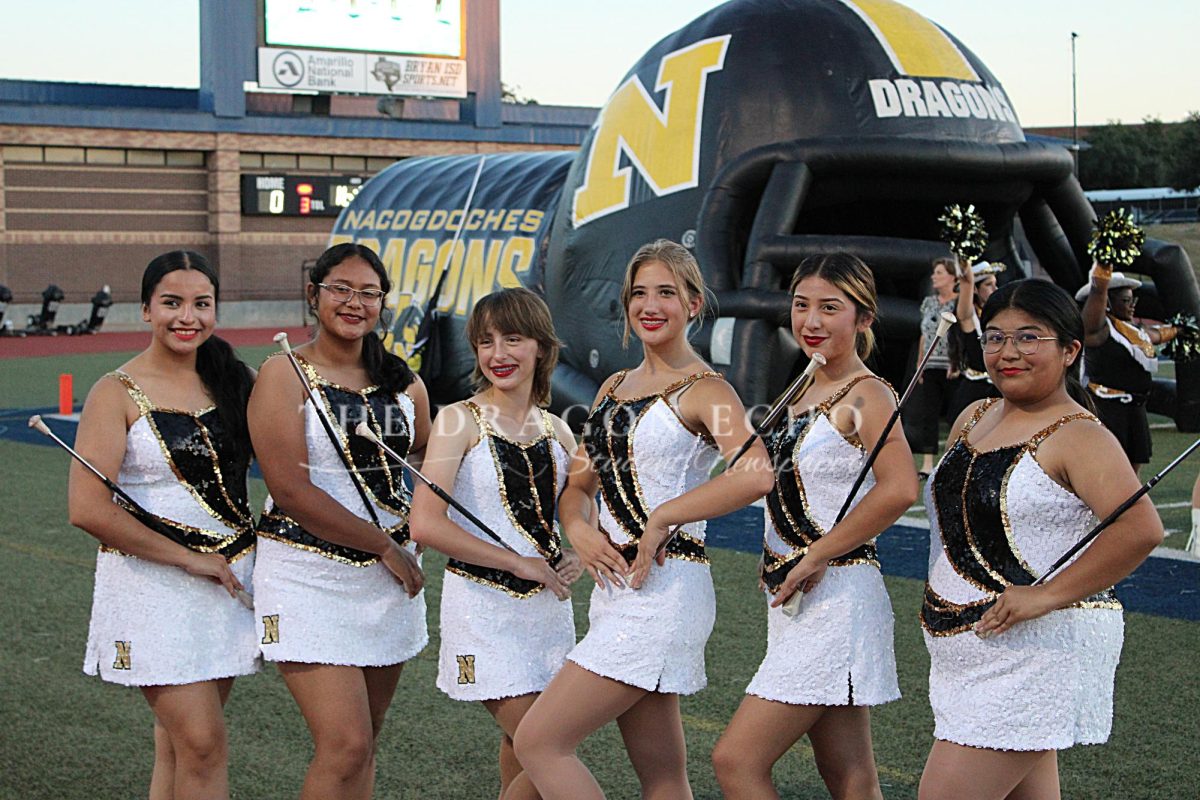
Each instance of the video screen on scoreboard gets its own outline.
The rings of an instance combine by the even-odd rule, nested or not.
[[[264,38],[266,46],[346,50],[366,52],[440,56],[463,58],[463,0],[264,0]]]

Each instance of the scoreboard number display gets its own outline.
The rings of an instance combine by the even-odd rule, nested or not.
[[[367,179],[360,176],[242,175],[242,214],[253,216],[303,216],[336,217],[352,201]]]

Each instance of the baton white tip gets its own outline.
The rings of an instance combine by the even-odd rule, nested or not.
[[[937,331],[937,336],[943,336],[949,329],[953,325],[957,322],[957,317],[952,313],[948,311],[943,311],[940,316]]]
[[[827,362],[826,357],[820,353],[814,353],[811,357],[811,361],[818,366],[824,366]]]
[[[273,336],[273,341],[278,344],[281,344],[286,349],[290,349],[288,339],[288,334],[282,331]]]
[[[360,421],[354,430],[357,435],[368,440],[378,444],[378,438],[365,421]]]
[[[33,428],[46,435],[50,435],[51,432],[40,415],[34,415],[29,418],[28,425],[29,427]]]

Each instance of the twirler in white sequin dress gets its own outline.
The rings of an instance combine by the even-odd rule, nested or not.
[[[899,698],[893,640],[894,615],[879,569],[873,541],[835,559],[814,589],[803,597],[800,614],[788,618],[781,608],[768,608],[768,642],[766,655],[746,693],[772,701],[805,705],[876,705]],[[764,541],[764,579],[770,595],[774,593],[811,544],[832,527],[867,455],[860,442],[849,442],[831,423],[828,412],[861,380],[875,377],[862,376],[847,383],[817,407],[771,432],[766,443],[776,465],[776,486],[768,496]],[[876,484],[870,473],[855,498],[854,505]]]
[[[133,686],[176,685],[249,674],[257,670],[259,660],[252,613],[213,580],[188,574],[185,570],[131,556],[103,546],[97,556],[92,613],[83,670],[88,674],[98,674],[106,681]],[[155,407],[129,375],[118,371],[105,376],[121,381],[138,406],[139,415],[127,433],[125,455],[116,481],[150,516],[144,524],[169,528],[192,549],[225,555],[233,572],[249,592],[253,590],[254,536],[247,495],[248,453],[238,455],[215,407],[194,413]]]
[[[1082,419],[1095,423],[1095,417],[1082,413],[1067,416],[1035,435],[1029,442],[978,452],[968,441],[972,428],[996,401],[985,401],[941,460],[925,489],[931,536],[929,571],[921,617],[930,656],[930,700],[935,716],[935,738],[964,745],[1002,750],[1045,750],[1106,741],[1111,730],[1113,685],[1123,639],[1122,609],[1110,591],[1017,625],[1005,633],[981,640],[971,630],[993,600],[1009,585],[1029,585],[1089,530],[1094,518],[1084,502],[1049,477],[1037,461],[1038,446],[1063,424]]]
[[[385,666],[404,662],[419,653],[428,642],[424,592],[411,599],[390,571],[373,554],[325,541],[318,533],[305,530],[269,499],[258,527],[259,545],[255,575],[255,612],[263,657],[270,661],[314,663],[356,666]],[[411,499],[399,466],[390,463],[380,447],[360,437],[349,435],[340,421],[344,418],[351,429],[364,419],[391,448],[406,455],[413,437],[414,403],[405,393],[388,397],[377,386],[358,391],[325,381],[310,364],[300,359],[322,405],[320,413],[308,399],[304,404],[305,432],[310,481],[358,517],[371,519],[351,478],[316,414],[325,413],[339,433],[341,447],[363,484],[380,524],[393,539],[412,549],[406,521]]]
[[[705,522],[687,524],[668,547],[665,566],[654,566],[640,589],[596,586],[591,597],[588,633],[567,658],[589,671],[651,692],[695,694],[706,685],[704,650],[715,620],[715,595],[704,545]],[[614,393],[625,375],[620,376],[591,414],[583,437],[592,463],[601,480],[600,527],[630,564],[636,556],[638,540],[648,515],[660,504],[681,495],[706,481],[720,454],[710,439],[686,428],[672,404],[679,392],[700,378],[720,376],[707,372],[695,374],[655,395],[619,400]]]
[[[481,567],[450,559],[444,576],[440,615],[441,641],[437,686],[456,700],[489,700],[540,692],[557,672],[576,641],[571,601],[561,601],[541,584],[524,580],[506,571]],[[494,431],[475,404],[467,403],[481,434],[478,442],[464,455],[455,480],[453,494],[519,554],[554,561],[562,552],[561,538],[554,524],[557,498],[565,483],[570,456],[557,438],[548,412],[543,412],[542,434],[527,443],[514,442]],[[463,529],[490,543],[490,539],[455,509],[450,509],[450,518]]]

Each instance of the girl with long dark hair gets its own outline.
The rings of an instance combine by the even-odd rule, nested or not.
[[[77,463],[71,466],[69,492],[70,521],[101,541],[84,671],[111,682],[140,688],[155,715],[155,761],[149,797],[228,797],[227,746],[223,709],[236,676],[257,672],[259,660],[252,612],[236,600],[238,591],[250,589],[255,539],[247,492],[247,471],[252,454],[245,411],[254,376],[214,332],[219,294],[219,277],[201,254],[175,250],[152,259],[144,272],[141,288],[142,316],[151,327],[152,341],[144,351],[98,381],[89,394],[81,416],[74,447],[103,473],[113,478],[151,517],[144,519],[119,507],[106,487]],[[159,532],[164,527],[174,530],[174,538]]]
[[[260,556],[255,571],[257,625],[263,656],[277,665],[308,724],[316,749],[301,792],[301,798],[368,798],[373,789],[375,744],[404,664],[427,644],[423,576],[408,533],[409,494],[399,467],[390,463],[379,447],[349,433],[360,422],[366,422],[380,438],[402,454],[422,451],[429,431],[428,397],[421,381],[400,358],[386,352],[375,330],[391,283],[376,253],[362,245],[348,243],[329,248],[318,259],[306,287],[307,299],[317,318],[317,337],[294,351],[316,399],[315,405],[284,355],[265,361],[249,405],[250,430],[271,497],[258,527]],[[332,440],[318,414],[328,422],[337,441]]]
[[[1071,563],[1041,585],[1031,585],[1099,519],[1104,517],[1140,486],[1116,439],[1095,418],[1077,378],[1084,332],[1080,312],[1066,291],[1046,281],[1029,279],[1008,284],[991,295],[982,312],[983,350],[988,373],[1002,396],[969,406],[954,424],[950,445],[925,489],[931,536],[929,574],[920,618],[931,659],[929,689],[935,719],[934,742],[919,789],[922,800],[1059,797],[1057,751],[1074,745],[1105,742],[1111,730],[1113,683],[1123,639],[1122,611],[1110,588],[1131,572],[1163,538],[1162,524],[1149,499],[1144,497],[1111,525]]]

